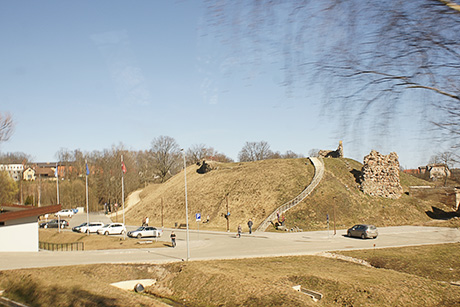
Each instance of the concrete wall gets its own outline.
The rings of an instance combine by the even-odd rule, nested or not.
[[[33,216],[16,220],[6,221],[4,226],[0,226],[0,252],[38,252],[39,248],[39,235],[38,228],[37,217]]]

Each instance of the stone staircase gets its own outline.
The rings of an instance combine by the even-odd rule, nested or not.
[[[315,169],[315,173],[314,177],[312,181],[298,196],[282,205],[275,210],[260,224],[256,230],[257,232],[261,232],[265,231],[277,217],[277,211],[280,215],[284,213],[295,206],[303,200],[314,190],[321,180],[324,174],[324,164],[320,158],[313,157],[309,157],[309,159],[312,163]]]

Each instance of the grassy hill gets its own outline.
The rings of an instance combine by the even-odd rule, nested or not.
[[[256,227],[269,214],[279,206],[301,192],[310,182],[314,175],[314,168],[308,159],[278,159],[244,163],[211,163],[215,169],[205,174],[197,174],[198,165],[187,166],[187,184],[189,223],[192,228],[197,228],[195,221],[195,213],[201,213],[204,220],[209,214],[210,220],[209,224],[200,223],[200,229],[226,230],[227,222],[224,216],[227,211],[227,201],[230,214],[230,230],[235,231],[239,223],[245,225],[249,218],[253,219]],[[184,173],[182,172],[160,185],[151,185],[145,188],[141,195],[141,203],[126,213],[126,221],[131,224],[140,224],[144,216],[149,215],[151,225],[162,226],[162,202],[163,204],[163,226],[172,227],[177,223],[185,223],[185,206]]]
[[[195,221],[195,213],[201,213],[203,221],[209,214],[210,224],[200,223],[200,229],[226,230],[227,222],[224,216],[227,211],[227,201],[230,213],[230,230],[234,232],[239,224],[245,225],[249,218],[253,218],[256,228],[264,218],[279,206],[295,197],[309,184],[314,174],[314,169],[309,159],[285,159],[240,163],[213,163],[214,170],[205,174],[197,174],[198,165],[187,166],[187,182],[189,222],[191,228],[197,228]],[[365,195],[359,189],[356,177],[362,166],[358,161],[343,159],[324,159],[325,167],[325,176],[315,191],[300,204],[286,213],[286,224],[288,228],[296,226],[304,230],[312,230],[327,229],[326,214],[330,216],[330,227],[333,227],[334,209],[337,228],[346,228],[355,223],[372,223],[378,226],[417,224],[423,224],[431,221],[425,211],[430,211],[433,206],[447,211],[451,209],[438,202],[416,199],[405,194],[399,200],[393,200]],[[183,172],[160,185],[149,185],[141,194],[141,203],[126,213],[127,224],[140,224],[144,216],[149,216],[151,225],[170,227],[174,227],[176,223],[185,223],[185,203],[184,176]],[[425,181],[401,172],[401,184],[406,192],[411,185],[428,185]]]

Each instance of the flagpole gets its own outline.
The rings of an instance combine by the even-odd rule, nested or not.
[[[124,195],[124,173],[126,168],[125,168],[123,160],[123,155],[121,155],[121,159],[122,173],[122,201],[123,219],[123,224],[126,228],[125,222],[125,218]],[[126,238],[126,232],[124,235],[124,238]]]
[[[59,189],[59,183],[58,168],[58,163],[56,163],[56,167],[55,174],[57,185],[57,204],[60,204]]]
[[[85,160],[86,170],[86,203],[87,221],[87,226],[89,226],[89,209],[88,192],[88,177],[89,171],[88,167],[87,160]],[[89,235],[89,232],[86,233]]]

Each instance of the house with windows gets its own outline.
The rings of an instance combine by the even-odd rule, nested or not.
[[[36,207],[20,205],[8,205],[4,204],[0,206],[0,252],[38,252],[39,248],[39,231],[38,218],[43,215],[57,212],[61,210],[61,205],[56,205],[41,207]]]

